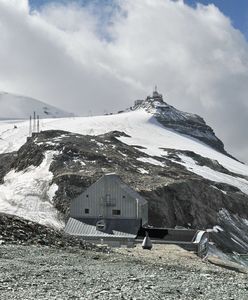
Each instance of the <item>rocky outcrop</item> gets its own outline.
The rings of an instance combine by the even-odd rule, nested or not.
[[[39,245],[52,246],[61,248],[66,247],[77,247],[81,249],[99,251],[109,251],[109,249],[102,247],[100,248],[96,246],[81,239],[72,236],[66,235],[63,231],[59,231],[24,219],[19,217],[7,214],[0,213],[0,244],[11,244],[34,245]]]
[[[16,159],[17,155],[14,151],[13,153],[9,153],[1,154],[0,157],[0,184],[4,183],[3,182],[3,179],[6,174],[10,169],[13,163]]]

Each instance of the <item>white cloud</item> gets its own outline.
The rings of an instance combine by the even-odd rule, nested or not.
[[[105,110],[111,111],[124,108],[130,105],[135,98],[143,98],[156,83],[162,92],[167,95],[167,101],[176,107],[202,115],[224,141],[230,151],[247,162],[248,150],[246,123],[248,115],[248,103],[246,99],[248,90],[248,45],[241,33],[233,28],[231,22],[213,5],[206,6],[198,5],[196,9],[189,7],[181,1],[159,0],[132,0],[119,1],[120,10],[115,10],[109,23],[104,22],[104,28],[99,28],[99,16],[92,13],[92,7],[81,7],[75,4],[65,6],[56,4],[50,5],[37,12],[29,12],[27,0],[0,0],[0,89],[32,96],[77,113],[87,114],[90,110],[96,113],[101,113]],[[108,38],[107,40],[98,33],[103,31]]]

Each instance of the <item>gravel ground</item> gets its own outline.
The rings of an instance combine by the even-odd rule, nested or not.
[[[138,246],[132,249],[118,249],[109,254],[72,248],[64,249],[58,249],[42,246],[0,245],[0,265],[1,269],[0,286],[0,300],[19,299],[98,299],[153,299],[201,299],[216,300],[235,299],[244,300],[248,299],[248,275],[224,269],[202,261],[195,255],[172,245],[155,245],[152,251],[143,250]]]

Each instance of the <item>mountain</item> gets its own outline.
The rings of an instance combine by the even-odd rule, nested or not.
[[[0,120],[26,119],[29,119],[30,115],[32,115],[34,111],[42,118],[59,118],[75,116],[72,114],[64,111],[48,104],[32,98],[23,96],[16,95],[4,92],[0,92]]]
[[[107,172],[115,172],[129,185],[147,199],[149,206],[149,225],[171,227],[180,226],[191,228],[212,228],[212,235],[217,245],[226,251],[248,253],[248,166],[227,155],[213,131],[200,117],[179,111],[160,100],[158,104],[152,97],[143,101],[136,101],[134,107],[122,113],[104,116],[77,118],[47,119],[42,121],[41,132],[27,139],[29,123],[21,120],[14,128],[12,121],[0,121],[0,184],[0,212],[19,216],[41,224],[62,228],[67,217],[69,205],[71,200]]]
[[[154,116],[157,120],[159,122],[167,128],[171,128],[177,132],[190,136],[199,140],[219,151],[222,153],[229,155],[224,149],[224,145],[221,140],[217,138],[212,128],[205,123],[204,119],[197,115],[189,113],[183,112],[166,103],[163,99],[163,96],[155,90],[152,96],[148,96],[145,100],[136,100],[134,105],[130,110],[138,110],[143,109]]]

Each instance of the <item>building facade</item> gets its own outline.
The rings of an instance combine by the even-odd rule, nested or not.
[[[148,205],[147,201],[127,185],[115,174],[106,174],[92,185],[83,193],[73,200],[72,200],[70,208],[70,218],[66,224],[65,231],[70,234],[80,236],[85,239],[92,240],[95,242],[104,239],[104,242],[114,241],[123,243],[130,242],[135,238],[140,228],[148,223]]]

